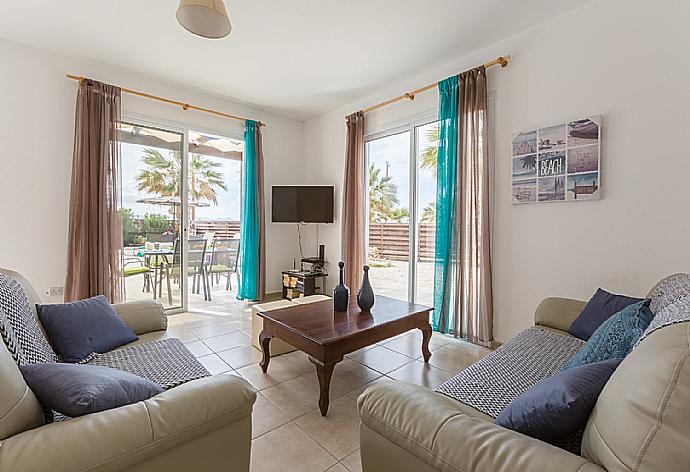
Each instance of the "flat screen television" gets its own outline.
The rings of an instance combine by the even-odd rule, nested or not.
[[[272,222],[294,222],[317,223],[333,223],[334,195],[333,186],[272,186]]]

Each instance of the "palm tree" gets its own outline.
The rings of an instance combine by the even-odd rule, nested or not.
[[[369,212],[371,221],[384,221],[399,202],[397,195],[397,186],[390,176],[381,177],[380,173],[381,169],[378,169],[373,162],[369,168]]]
[[[179,151],[169,151],[167,156],[163,155],[157,148],[145,148],[143,152],[142,161],[146,168],[137,175],[138,190],[161,196],[180,196],[181,160],[181,155]],[[227,186],[223,179],[223,174],[217,170],[222,164],[199,154],[192,154],[189,164],[189,184],[188,193],[190,202],[208,201],[218,205],[217,189],[227,190]],[[191,206],[191,219],[195,220],[195,207]],[[173,215],[177,216],[177,206],[172,206]]]
[[[409,216],[409,212],[408,208],[402,207],[398,207],[390,210],[387,216],[389,220],[399,223],[404,222]]]
[[[436,219],[436,203],[432,202],[427,204],[423,210],[421,215],[420,222],[425,223],[434,223]]]
[[[437,174],[438,150],[439,128],[437,124],[426,131],[426,138],[430,144],[422,151],[420,158],[420,167],[423,169],[429,169],[435,178]]]

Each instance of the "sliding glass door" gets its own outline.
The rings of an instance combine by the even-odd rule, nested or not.
[[[433,301],[433,270],[435,215],[437,127],[434,120],[421,120],[407,126],[368,137],[365,141],[365,153],[367,161],[368,228],[367,235],[367,253],[371,283],[376,293],[410,301],[431,305]]]
[[[160,301],[168,312],[217,309],[219,303],[234,301],[236,296],[239,243],[243,141],[203,132],[173,129],[131,122],[122,122],[119,131],[122,145],[120,173],[121,216],[124,246],[123,255],[123,274],[127,300],[154,299]]]
[[[187,212],[183,211],[182,198],[184,176],[183,154],[184,134],[176,131],[130,123],[122,123],[119,130],[121,143],[121,163],[120,167],[121,199],[120,212],[123,236],[123,273],[126,301],[149,299],[159,300],[167,310],[183,309],[183,293],[186,288],[186,277],[179,277],[185,239],[181,237],[184,233]]]

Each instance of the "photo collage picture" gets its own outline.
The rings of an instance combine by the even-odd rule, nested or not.
[[[590,200],[600,200],[601,116],[594,116],[557,125],[518,133],[512,141],[512,196],[514,204]]]

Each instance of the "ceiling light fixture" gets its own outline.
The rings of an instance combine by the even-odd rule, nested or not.
[[[179,6],[176,15],[177,20],[182,27],[194,34],[206,38],[217,39],[225,37],[231,32],[231,24],[223,0],[180,0]]]

